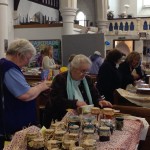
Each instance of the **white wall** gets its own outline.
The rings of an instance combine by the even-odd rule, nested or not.
[[[39,38],[47,39],[51,38],[52,39],[59,38],[60,40],[61,34],[61,27],[60,29],[56,28],[57,29],[52,29],[49,31],[47,31],[47,29],[39,29],[40,33],[39,32],[37,36],[36,33],[35,34],[31,34],[35,32],[33,31],[37,31],[37,28],[27,29],[15,29],[14,31],[14,24],[17,24],[15,23],[20,21],[18,20],[20,19],[16,20],[13,19],[17,17],[14,17],[14,0],[8,0],[8,43],[9,43],[15,38],[19,37],[23,37],[29,39],[31,38],[35,39]],[[34,3],[31,2],[26,0],[20,0],[20,1],[17,12],[18,16],[19,14],[23,17],[27,16],[27,14],[32,17],[37,12],[41,11],[43,15],[46,15],[50,17],[50,19],[53,18],[53,20],[58,20],[58,11],[52,8],[47,7]],[[44,31],[46,30],[46,32]]]
[[[44,15],[45,15],[51,19],[51,17],[53,21],[59,20],[58,17],[59,19],[59,14],[58,10],[48,7],[40,5],[40,4],[35,3],[25,0],[20,0],[20,2],[18,8],[18,14],[22,15],[20,16],[22,17],[26,17],[28,13],[28,15],[31,19],[33,17],[35,13],[40,12]]]
[[[95,26],[96,15],[95,17],[95,1],[91,0],[77,0],[77,5],[78,11],[82,11],[85,15],[86,13],[86,20],[89,20],[89,24],[91,22],[93,22]]]
[[[119,17],[117,16],[125,11],[124,5],[127,4],[131,6],[128,8],[128,14],[130,14],[134,17],[141,16],[143,16],[139,14],[143,12],[141,12],[142,10],[142,0],[109,0],[109,3],[110,9],[108,9],[114,11],[114,15],[116,19],[117,18]],[[150,8],[148,13],[148,11],[145,13],[142,14],[146,15],[146,13],[150,14]]]
[[[13,24],[14,26],[13,18],[14,20],[13,16],[14,10],[14,1],[12,0],[8,0],[8,20],[7,18],[8,22],[8,43],[10,43],[14,38],[14,29]]]
[[[62,27],[54,27],[56,28],[51,27],[49,28],[16,28],[15,31],[15,38],[25,38],[29,40],[37,40],[52,39],[61,39],[62,33]]]
[[[115,7],[115,9],[116,13],[118,9],[118,14],[120,14],[125,11],[124,5],[127,4],[131,5],[130,6],[130,8],[128,10],[128,14],[130,14],[134,17],[145,17],[150,16],[150,8],[143,8],[143,3],[142,1],[144,0],[118,0],[120,1],[116,0],[110,0],[110,5],[113,10],[113,7]],[[116,2],[118,4],[116,8],[114,5],[116,5]]]
[[[109,8],[110,6],[109,10],[112,11],[113,11],[114,15],[114,18],[118,18],[118,13],[119,15],[118,11],[119,3],[120,0],[109,0]]]
[[[142,0],[137,0],[137,16],[140,16],[140,13],[142,9]]]

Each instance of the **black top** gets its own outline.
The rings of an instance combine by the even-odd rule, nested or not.
[[[118,68],[121,74],[122,78],[122,83],[121,87],[124,89],[126,89],[126,86],[129,84],[133,84],[134,83],[134,79],[131,73],[132,73],[133,69],[131,69],[129,63],[128,63],[125,61],[123,62],[119,65],[119,68]]]
[[[70,108],[71,109],[75,109],[77,108],[76,104],[77,100],[75,99],[68,99],[67,90],[67,73],[69,72],[65,72],[60,74],[55,77],[51,86],[50,96],[50,100],[46,106],[44,119],[44,124],[47,128],[48,127],[50,122],[52,119],[57,120],[55,119],[60,120],[63,118],[67,111],[66,110]],[[92,99],[94,106],[99,106],[98,104],[100,96],[99,93],[93,83],[90,77],[88,76],[86,76],[86,79],[89,86],[89,91],[90,89]],[[79,88],[84,99],[87,104],[89,104],[89,101],[86,92],[84,88],[83,82],[81,81]]]
[[[114,101],[113,94],[114,90],[121,87],[121,76],[117,68],[116,69],[116,64],[112,62],[105,60],[101,67],[100,66],[99,72],[97,78],[97,84],[96,86],[100,93],[100,94],[105,96],[106,100],[110,101],[113,105]]]

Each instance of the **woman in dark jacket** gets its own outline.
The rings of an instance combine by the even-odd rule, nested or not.
[[[66,72],[60,74],[55,77],[52,84],[51,88],[50,97],[50,101],[48,105],[46,106],[44,120],[44,125],[49,128],[52,119],[56,120],[61,120],[64,116],[69,108],[72,109],[76,109],[79,107],[86,105],[92,104],[97,107],[101,106],[107,106],[112,107],[111,103],[105,100],[101,100],[101,98],[91,79],[87,74],[87,73],[91,66],[91,62],[89,58],[84,55],[79,54],[81,55],[76,55],[73,59],[70,64],[70,70]]]
[[[107,100],[113,104],[114,102],[113,94],[114,90],[121,87],[121,76],[118,70],[118,66],[121,61],[121,59],[123,55],[119,50],[115,49],[113,49],[108,53],[104,62],[100,68],[99,71],[97,78],[97,84],[96,86],[102,96],[103,94]]]

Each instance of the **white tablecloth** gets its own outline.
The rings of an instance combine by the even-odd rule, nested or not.
[[[141,94],[133,93],[123,89],[119,88],[118,90],[117,88],[117,91],[121,96],[125,98],[132,103],[136,104],[137,105],[150,108],[150,96]]]

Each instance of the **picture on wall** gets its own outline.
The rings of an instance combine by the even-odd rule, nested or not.
[[[60,64],[62,63],[61,54],[61,40],[57,39],[52,39],[48,40],[30,40],[30,41],[34,46],[36,48],[37,52],[36,56],[32,59],[32,63],[34,61],[35,63],[40,54],[41,50],[44,50],[45,46],[53,46],[53,57],[56,63]]]

